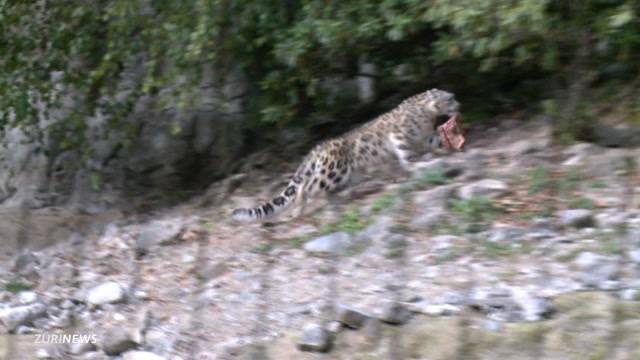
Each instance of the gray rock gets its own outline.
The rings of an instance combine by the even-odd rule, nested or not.
[[[516,242],[522,238],[526,233],[525,229],[503,226],[490,229],[487,235],[488,240],[492,242]]]
[[[564,162],[563,165],[568,166],[579,166],[582,173],[587,174],[595,178],[605,177],[620,171],[624,171],[626,166],[625,156],[626,155],[623,149],[610,149],[598,148],[596,147],[597,150],[592,154],[580,154],[574,155]]]
[[[613,290],[619,288],[620,284],[616,281],[619,276],[620,267],[616,264],[611,262],[607,262],[594,267],[581,274],[581,278],[583,282],[587,287],[598,288],[605,290]]]
[[[551,140],[549,136],[538,139],[526,139],[518,141],[509,146],[507,150],[511,155],[515,156],[519,156],[528,154],[540,151],[549,147]]]
[[[557,215],[561,224],[565,226],[569,226],[577,228],[595,227],[596,223],[592,211],[587,209],[569,209],[567,210],[558,211]]]
[[[444,293],[442,298],[444,303],[446,304],[455,305],[463,305],[468,302],[466,296],[458,292],[447,292],[445,293]]]
[[[628,256],[630,260],[637,264],[640,264],[640,249],[634,249],[636,250],[632,250],[628,251]]]
[[[37,256],[30,252],[26,252],[16,256],[12,267],[12,271],[18,274],[23,276],[27,276],[32,273],[36,271],[35,268],[39,266],[40,262]]]
[[[73,315],[71,311],[65,310],[60,313],[60,314],[56,316],[52,316],[52,319],[49,325],[54,328],[62,328],[60,329],[68,328],[72,325],[73,321]]]
[[[406,307],[401,304],[395,302],[391,302],[386,304],[382,309],[380,314],[378,317],[382,322],[394,325],[400,325],[405,323],[409,320],[411,316],[411,312]]]
[[[134,337],[130,330],[117,327],[114,327],[106,330],[102,337],[98,337],[99,347],[108,355],[118,355],[128,350],[136,348],[139,344],[139,340]]]
[[[524,320],[529,321],[537,321],[548,318],[554,311],[553,304],[551,300],[545,298],[533,297],[526,297],[517,299],[517,304],[521,307],[523,314]]]
[[[574,261],[574,263],[578,269],[582,271],[580,275],[580,279],[584,285],[590,288],[596,288],[613,290],[621,285],[615,280],[618,278],[620,270],[617,263],[597,254],[590,252],[583,252],[578,255]],[[615,283],[611,283],[611,281],[615,281]]]
[[[640,290],[636,289],[625,289],[621,291],[619,295],[622,300],[631,301],[636,301],[640,300]]]
[[[351,237],[347,232],[336,232],[316,238],[304,244],[304,250],[315,255],[333,255],[341,253],[350,248],[352,244]]]
[[[624,225],[628,221],[629,215],[628,213],[621,212],[617,209],[612,209],[613,211],[607,211],[599,213],[595,215],[595,221],[601,226],[607,228],[613,228],[618,227]]]
[[[414,163],[415,169],[421,175],[428,173],[439,173],[447,177],[453,178],[462,174],[465,170],[461,161],[455,161],[455,160],[438,157],[438,158],[431,159],[426,161],[421,161]]]
[[[66,288],[75,287],[76,275],[76,270],[68,261],[64,261],[60,259],[52,259],[52,261],[47,268],[47,271],[42,272],[42,279],[40,283],[41,288],[48,289],[55,286],[59,286]]]
[[[484,179],[462,186],[458,191],[458,196],[465,201],[477,197],[482,197],[492,199],[504,195],[509,192],[509,186],[504,182],[499,180],[489,179]]]
[[[35,292],[31,291],[22,291],[18,293],[18,302],[23,305],[26,305],[34,303],[38,300],[38,296]]]
[[[599,264],[603,261],[604,257],[598,254],[591,252],[586,251],[578,254],[574,260],[574,263],[579,269],[584,270],[589,269]]]
[[[491,319],[485,319],[482,323],[483,328],[490,331],[494,332],[498,332],[502,330],[504,326],[503,322],[498,321]]]
[[[516,301],[509,296],[495,296],[498,294],[490,294],[485,299],[474,299],[470,305],[486,314],[492,319],[502,321],[519,321],[523,319],[522,309]]]
[[[34,327],[22,325],[20,325],[15,329],[14,333],[20,335],[34,334],[38,332],[38,331],[39,330]]]
[[[52,354],[46,349],[38,349],[35,354],[36,359],[45,360],[53,360],[54,358]]]
[[[438,225],[443,223],[447,221],[448,217],[446,211],[442,208],[434,208],[431,212],[427,212],[422,214],[415,217],[411,220],[411,224],[419,228],[426,229],[431,229]]]
[[[445,186],[441,186],[425,191],[417,192],[414,196],[413,201],[418,211],[418,215],[412,219],[411,223],[418,227],[428,229],[446,221],[448,216],[447,214],[446,207],[448,201],[455,189],[455,185],[447,185]]]
[[[413,201],[417,208],[423,212],[427,212],[431,211],[435,208],[444,208],[447,204],[447,202],[451,197],[455,189],[455,185],[448,185],[444,186],[440,186],[429,190],[423,191],[418,192],[413,195]]]
[[[595,287],[599,289],[599,290],[610,291],[617,291],[621,289],[622,285],[621,281],[617,280],[615,280],[607,279],[599,282],[594,282],[595,285],[590,287]],[[615,273],[616,275],[614,276],[617,276],[617,269]],[[590,286],[589,282],[587,285]]]
[[[438,235],[430,238],[431,246],[431,251],[435,254],[433,255],[439,256],[444,254],[457,242],[463,240],[459,237],[454,235]]]
[[[138,229],[138,233],[135,240],[136,248],[139,250],[146,251],[155,246],[160,245],[169,245],[174,244],[185,226],[185,219],[176,218],[151,221],[142,225]]]
[[[302,351],[323,352],[328,352],[331,348],[333,344],[333,337],[331,333],[318,324],[309,324],[304,327],[302,335],[297,344],[298,349]]]
[[[33,326],[38,329],[48,330],[51,329],[50,319],[46,317],[41,317],[32,321]]]
[[[328,331],[335,334],[340,332],[343,328],[343,324],[341,322],[337,321],[331,321],[327,326]]]
[[[36,303],[34,304],[26,305],[8,308],[0,310],[0,322],[6,327],[8,331],[13,331],[20,325],[27,324],[40,317],[45,316],[46,312],[46,306],[40,303]]]
[[[96,349],[96,345],[90,342],[73,342],[69,344],[68,351],[68,352],[73,355],[79,355],[90,352],[94,351]]]
[[[86,360],[108,360],[108,356],[102,352],[100,351],[94,351],[83,354],[79,358],[79,359]]]
[[[348,307],[344,306],[338,306],[336,317],[337,321],[347,327],[353,329],[359,329],[364,323],[368,317],[368,316],[360,312]]]
[[[431,304],[427,302],[421,302],[409,305],[409,310],[413,312],[419,313],[431,316],[451,316],[459,314],[461,311],[460,307],[448,304]]]
[[[123,354],[122,359],[125,360],[165,360],[166,358],[148,351],[127,351],[127,352]]]
[[[66,309],[67,310],[72,309],[76,306],[74,302],[68,299],[66,299],[60,304],[60,308],[62,309]]]
[[[15,295],[11,292],[4,290],[0,290],[0,303],[8,303],[13,300],[14,296]],[[4,270],[5,269],[1,270],[4,271]]]
[[[539,229],[535,231],[529,231],[523,234],[523,238],[526,240],[536,241],[541,240],[554,238],[559,236],[559,233],[557,231],[550,229]]]
[[[152,351],[157,354],[165,355],[169,353],[173,347],[174,343],[174,339],[170,337],[168,333],[155,328],[151,328],[145,332],[144,340],[145,348]]]
[[[389,234],[389,230],[391,223],[391,219],[383,216],[379,216],[373,223],[358,233],[355,237],[355,243],[367,243],[376,242],[381,240]]]
[[[361,330],[364,334],[365,339],[372,343],[377,342],[383,334],[382,324],[378,319],[374,318],[368,318],[364,325],[362,330]]]
[[[99,285],[89,290],[87,294],[86,299],[87,303],[93,305],[101,305],[120,302],[124,300],[125,294],[125,290],[120,284],[116,282],[111,281]]]

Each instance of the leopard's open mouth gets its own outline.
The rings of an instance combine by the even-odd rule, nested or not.
[[[446,122],[438,127],[437,130],[443,144],[448,150],[452,150],[459,151],[463,149],[466,140],[464,136],[464,131],[462,125],[462,118],[460,113],[454,113]]]

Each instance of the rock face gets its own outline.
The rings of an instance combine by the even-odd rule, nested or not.
[[[249,83],[239,71],[232,71],[221,77],[208,68],[204,68],[192,108],[180,111],[173,109],[158,110],[155,99],[147,97],[140,98],[135,105],[133,114],[125,120],[136,131],[117,130],[100,111],[86,120],[91,157],[84,162],[79,151],[53,152],[58,146],[49,139],[45,139],[44,152],[41,144],[31,140],[19,129],[9,129],[0,141],[3,146],[0,152],[0,207],[15,207],[27,202],[36,207],[61,204],[70,200],[77,201],[82,208],[96,210],[102,207],[108,207],[132,194],[148,191],[150,184],[158,189],[173,190],[200,181],[207,183],[229,171],[234,155],[242,145],[240,121],[246,114],[245,96]],[[62,108],[42,116],[39,124],[43,128],[67,118],[71,108],[82,106],[70,96],[62,98]],[[121,90],[117,98],[127,93],[134,82],[140,80],[145,70],[140,63],[128,67],[124,72],[122,83],[116,86]],[[79,164],[87,165],[89,171],[76,169]],[[51,159],[44,155],[48,150],[52,153]],[[129,145],[125,147],[120,143],[126,139]],[[110,137],[103,136],[108,130]]]

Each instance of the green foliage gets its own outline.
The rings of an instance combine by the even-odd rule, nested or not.
[[[306,240],[306,238],[301,236],[295,236],[297,237],[290,238],[288,241],[288,245],[292,248],[301,248],[304,244]]]
[[[577,209],[594,209],[595,207],[594,201],[590,199],[585,197],[575,197],[569,201],[568,207],[570,208]]]
[[[536,194],[543,191],[551,191],[558,192],[562,194],[567,194],[576,190],[580,184],[582,176],[578,168],[574,167],[569,168],[567,172],[556,178],[554,178],[547,167],[540,165],[529,170],[529,194]]]
[[[485,240],[482,242],[483,248],[483,252],[487,257],[494,258],[509,256],[513,254],[513,249],[511,244]]]
[[[535,167],[529,171],[529,178],[530,182],[529,193],[534,194],[553,188],[554,182],[550,175],[549,170],[545,167],[540,165]]]
[[[464,221],[469,222],[480,222],[493,220],[499,211],[499,210],[491,201],[491,200],[485,197],[474,197],[468,200],[455,200],[452,205],[452,210],[456,213],[461,216]]]
[[[361,217],[356,211],[351,210],[346,212],[335,222],[331,224],[326,225],[321,229],[321,233],[325,234],[338,231],[342,231],[354,234],[365,228],[369,224],[368,220]]]
[[[395,192],[387,192],[376,199],[371,206],[371,211],[375,214],[390,208],[394,205],[397,199],[397,196]]]
[[[426,171],[422,176],[417,179],[418,185],[430,185],[432,186],[443,185],[449,182],[449,178],[448,178],[440,171]]]
[[[608,187],[607,182],[601,179],[595,179],[597,180],[593,180],[590,184],[590,187],[597,189],[603,189]]]
[[[367,62],[377,65],[379,83],[383,90],[407,92],[445,80],[450,87],[477,89],[476,95],[487,96],[490,88],[502,94],[502,88],[526,79],[559,78],[571,68],[572,60],[578,51],[577,37],[587,33],[591,41],[591,68],[598,71],[606,65],[622,65],[629,69],[628,74],[638,73],[637,56],[640,51],[639,1],[635,0],[589,0],[580,2],[540,0],[432,0],[333,1],[211,0],[180,1],[104,0],[68,3],[63,1],[39,2],[0,0],[0,125],[0,129],[19,127],[32,130],[31,134],[40,139],[50,136],[58,140],[60,149],[81,148],[87,146],[86,119],[98,111],[108,116],[112,128],[124,130],[132,137],[136,134],[126,119],[141,96],[151,96],[159,109],[170,107],[184,110],[192,107],[205,67],[213,67],[221,75],[238,70],[247,77],[251,86],[250,108],[256,113],[246,121],[258,120],[282,125],[337,106],[341,100],[332,95],[325,83],[330,79],[353,78],[359,72],[358,63]],[[60,108],[65,96],[76,102],[68,116],[39,133],[37,103],[44,105],[43,115]],[[125,71],[135,65],[144,69],[138,79]],[[401,78],[393,74],[401,65],[409,69],[409,76]],[[125,92],[120,84],[125,77],[130,83]],[[491,109],[476,109],[476,114],[487,114]]]
[[[23,291],[30,290],[32,289],[32,285],[16,281],[10,281],[12,282],[8,282],[5,286],[6,291],[8,291],[12,293],[17,293]]]
[[[577,167],[571,167],[558,181],[558,191],[563,192],[572,192],[577,190],[583,178],[582,175]]]
[[[385,244],[385,257],[389,259],[400,258],[405,255],[408,244],[407,240],[402,237],[397,238],[390,238]]]
[[[468,200],[457,200],[452,203],[452,209],[466,225],[466,232],[478,232],[490,222],[494,220],[501,211],[491,200],[485,197],[474,197]]]
[[[273,244],[265,242],[254,246],[254,247],[250,249],[250,252],[258,254],[268,254],[273,248]]]

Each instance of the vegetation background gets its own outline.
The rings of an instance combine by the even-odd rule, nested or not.
[[[640,123],[640,101],[636,95],[640,66],[640,0],[551,1],[547,0],[343,0],[339,1],[207,0],[182,1],[162,0],[26,1],[0,0],[0,129],[6,132],[19,127],[52,159],[69,150],[82,153],[81,167],[89,166],[94,138],[117,133],[118,149],[133,145],[141,132],[141,123],[134,121],[141,100],[155,111],[186,111],[195,107],[202,92],[201,82],[207,71],[222,82],[230,73],[241,77],[244,83],[241,94],[244,112],[236,119],[235,146],[228,156],[234,159],[253,150],[272,129],[301,128],[316,134],[351,127],[396,104],[403,97],[435,86],[454,91],[464,105],[466,121],[486,120],[497,114],[519,111],[540,112],[556,115],[556,139],[562,142],[593,137],[591,126],[600,109],[592,100],[606,101],[606,111],[617,110],[623,122]],[[373,80],[375,92],[358,99],[358,91],[350,91],[348,79]],[[89,131],[91,119],[99,113],[108,124],[97,132]],[[177,136],[184,130],[178,122],[167,125],[166,132]],[[221,117],[211,113],[206,121],[223,122]],[[64,107],[68,105],[62,116],[51,116]],[[620,106],[613,99],[625,99]]]

